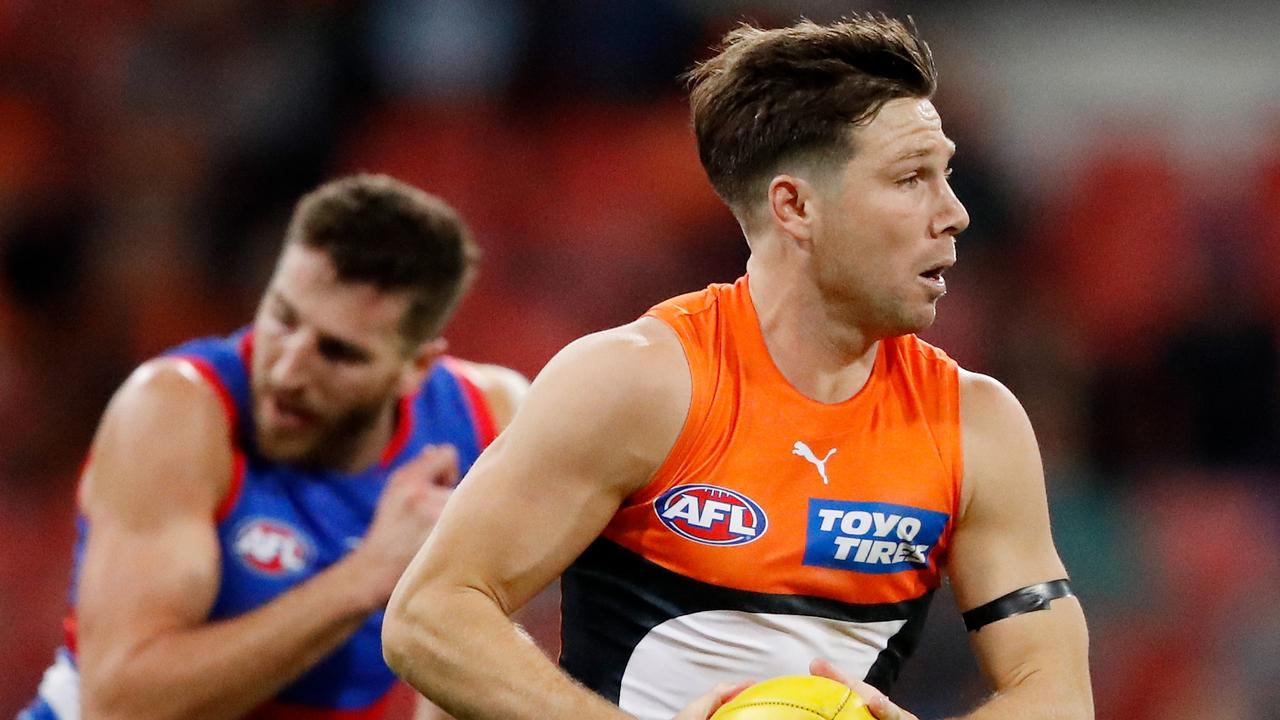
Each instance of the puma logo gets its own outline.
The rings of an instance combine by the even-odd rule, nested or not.
[[[828,479],[825,466],[829,458],[837,452],[837,448],[830,449],[820,461],[807,444],[802,441],[796,441],[793,446],[792,453],[802,457],[815,466],[821,477],[824,485],[828,485]]]

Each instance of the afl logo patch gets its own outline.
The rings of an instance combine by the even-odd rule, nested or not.
[[[767,529],[767,518],[761,506],[741,493],[714,485],[694,484],[677,486],[666,491],[654,501],[654,509],[663,524],[677,534],[701,544],[728,546],[749,543],[761,537]]]
[[[232,549],[241,562],[254,571],[271,576],[284,576],[300,573],[305,570],[312,557],[311,545],[302,533],[289,524],[275,519],[254,518],[241,523],[235,534]]]

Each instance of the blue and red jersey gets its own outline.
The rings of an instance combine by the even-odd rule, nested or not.
[[[379,497],[391,474],[429,445],[451,444],[457,450],[460,473],[464,475],[497,431],[482,392],[459,370],[458,362],[448,357],[436,363],[416,393],[401,399],[394,435],[377,464],[358,473],[303,469],[263,458],[255,452],[250,375],[253,335],[249,329],[227,337],[196,339],[165,354],[189,362],[218,391],[230,421],[235,462],[229,490],[215,514],[221,551],[221,583],[208,620],[236,617],[263,605],[327,569],[357,545],[369,527]],[[346,642],[253,714],[253,718],[356,718],[366,720],[381,718],[397,681],[383,660],[380,639],[383,611],[374,612]],[[70,689],[78,688],[75,666],[74,577],[67,647],[60,650],[58,662],[47,672],[36,701],[21,718],[31,720],[78,718],[78,708],[70,715]],[[76,548],[76,577],[83,552],[88,523],[81,517]]]

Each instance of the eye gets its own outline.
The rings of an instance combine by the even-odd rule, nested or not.
[[[298,320],[297,315],[293,308],[281,300],[277,299],[271,306],[270,316],[286,329],[292,329],[297,326]]]
[[[363,364],[369,361],[370,357],[368,353],[362,349],[348,343],[332,338],[321,338],[318,342],[318,350],[322,356],[331,361],[346,364]]]
[[[913,172],[912,174],[897,181],[897,184],[909,188],[915,188],[919,183],[921,178],[919,172]]]

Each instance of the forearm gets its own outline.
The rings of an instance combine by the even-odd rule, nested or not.
[[[489,597],[472,589],[459,589],[441,593],[418,593],[393,604],[384,623],[383,644],[389,665],[408,683],[459,720],[543,720],[547,718],[574,718],[578,720],[625,720],[631,717],[567,676],[528,639]]]
[[[343,561],[262,607],[244,615],[158,636],[136,646],[102,656],[103,667],[84,666],[83,676],[85,683],[84,708],[86,720],[105,718],[173,718],[211,720],[240,717],[270,698],[333,651],[361,625],[376,606],[352,563]]]

